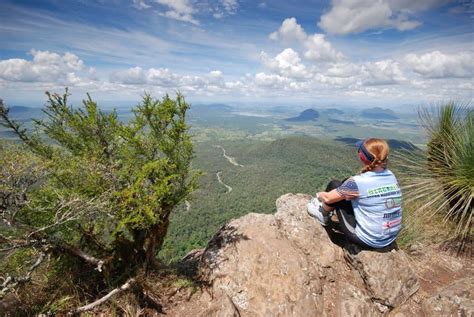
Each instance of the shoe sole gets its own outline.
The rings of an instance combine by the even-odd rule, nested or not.
[[[316,219],[321,225],[326,227],[327,226],[329,225],[329,220],[328,223],[325,223],[320,220],[317,216],[311,213],[308,207],[308,204],[307,207],[307,213],[312,217]]]

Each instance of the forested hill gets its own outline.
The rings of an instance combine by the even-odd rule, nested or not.
[[[298,116],[286,119],[286,121],[298,122],[311,121],[316,120],[319,116],[319,112],[313,109],[307,109],[303,111],[302,111]]]
[[[202,169],[206,174],[201,180],[200,189],[193,194],[188,207],[184,203],[174,214],[164,249],[161,253],[162,257],[178,259],[192,249],[204,246],[216,231],[229,220],[251,212],[275,212],[275,199],[288,192],[313,194],[317,191],[322,190],[327,182],[333,178],[341,179],[355,173],[359,167],[354,148],[334,141],[325,141],[308,137],[292,137],[273,141],[228,141],[217,143],[197,143],[197,155],[193,163],[194,167]],[[222,149],[217,144],[226,150],[226,155],[234,158],[239,165],[233,165],[224,157]],[[222,182],[233,189],[231,193],[219,180],[217,176],[218,171]]]

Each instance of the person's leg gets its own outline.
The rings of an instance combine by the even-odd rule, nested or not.
[[[339,187],[344,182],[342,182],[338,180],[331,180],[326,187],[326,190],[324,191],[328,192]]]
[[[322,202],[314,198],[307,204],[307,210],[309,214],[317,219],[323,226],[327,226],[330,222],[330,211],[335,208],[331,206],[328,206]],[[326,192],[327,192],[340,186],[343,183],[337,180],[333,180],[326,186]]]
[[[351,205],[350,209],[344,208],[336,208],[335,210],[339,221],[339,225],[341,230],[350,242],[355,243],[363,247],[369,247],[364,242],[360,240],[356,234],[355,230],[356,226],[356,221],[353,210]]]
[[[342,200],[336,203],[328,204],[323,203],[323,209],[328,212],[338,208],[345,209],[348,213],[352,213],[353,216],[353,213],[351,202],[346,200]],[[342,181],[336,180],[331,180],[328,184],[325,191],[328,192],[341,186],[342,184],[347,178]]]
[[[335,209],[339,222],[341,230],[347,238],[349,240],[354,243],[358,244],[364,247],[368,247],[365,243],[360,240],[355,233],[356,221],[352,205],[350,201],[344,200],[331,204],[327,204],[326,206],[332,209]],[[334,189],[339,187],[346,180],[341,181],[335,180],[331,180],[328,184],[326,188],[326,193]]]

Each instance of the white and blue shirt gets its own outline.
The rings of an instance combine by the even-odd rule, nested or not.
[[[375,248],[381,248],[386,246],[393,242],[396,238],[401,229],[402,216],[401,197],[401,193],[399,185],[395,176],[390,170],[386,169],[378,172],[370,171],[354,176],[346,180],[341,186],[336,189],[340,195],[346,199],[351,201],[354,211],[356,222],[356,226],[355,231],[358,238],[366,244]]]

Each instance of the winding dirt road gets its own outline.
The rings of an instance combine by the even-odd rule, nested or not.
[[[214,147],[216,147],[222,149],[224,158],[225,158],[232,164],[236,166],[243,167],[245,166],[243,165],[238,163],[234,157],[229,156],[226,154],[226,150],[220,145],[218,145]]]
[[[233,190],[232,187],[226,184],[222,181],[221,176],[222,171],[220,171],[216,173],[217,178],[219,183],[226,187],[227,188],[227,192],[225,193],[229,193]]]

